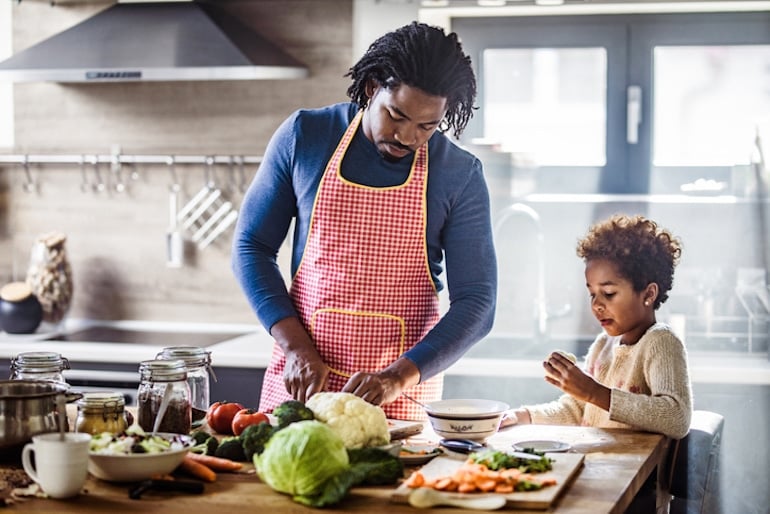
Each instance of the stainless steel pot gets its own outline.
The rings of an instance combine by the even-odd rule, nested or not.
[[[67,403],[81,398],[82,394],[69,392],[68,385],[50,382],[30,380],[6,380],[0,382],[0,452],[4,453],[10,449],[20,450],[23,445],[31,440],[32,436],[40,433],[55,432],[59,430],[57,403],[62,396]]]

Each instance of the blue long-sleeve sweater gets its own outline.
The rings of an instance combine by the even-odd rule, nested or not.
[[[455,145],[443,134],[436,132],[429,141],[426,236],[430,269],[437,292],[444,288],[440,278],[445,264],[450,306],[439,322],[420,343],[405,354],[420,370],[421,380],[426,380],[450,366],[491,329],[494,316],[497,282],[497,272],[490,219],[489,198],[481,163],[476,157]],[[234,236],[232,258],[233,271],[261,324],[269,329],[278,321],[297,314],[277,264],[278,252],[295,217],[290,273],[295,274],[303,253],[317,189],[329,158],[358,108],[355,104],[345,103],[314,110],[297,111],[281,124],[268,145],[263,160],[244,198]],[[412,161],[411,156],[394,163],[384,160],[359,128],[342,162],[342,175],[350,181],[374,187],[392,186],[403,183],[408,176]]]

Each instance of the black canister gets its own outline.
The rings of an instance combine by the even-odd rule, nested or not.
[[[12,282],[0,288],[0,329],[11,334],[25,334],[34,333],[42,321],[43,313],[42,306],[27,284],[23,282]]]

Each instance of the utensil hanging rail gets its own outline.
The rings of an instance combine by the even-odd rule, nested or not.
[[[262,156],[244,155],[196,155],[162,154],[86,154],[0,154],[0,164],[84,164],[102,163],[107,164],[151,164],[166,165],[171,158],[175,164],[203,165],[213,158],[213,164],[221,165],[258,164],[262,163]]]

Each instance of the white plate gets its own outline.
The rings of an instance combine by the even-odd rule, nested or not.
[[[405,445],[400,449],[399,457],[404,464],[408,466],[413,466],[423,464],[444,453],[443,451],[435,445]]]
[[[528,441],[522,441],[513,444],[513,449],[517,451],[525,451],[525,449],[530,449],[540,453],[551,452],[564,452],[570,449],[571,447],[568,443],[560,441],[544,440],[532,440]]]

